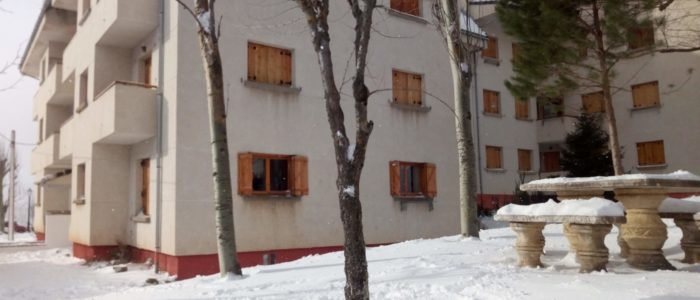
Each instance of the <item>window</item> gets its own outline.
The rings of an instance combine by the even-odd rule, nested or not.
[[[238,157],[238,193],[243,196],[264,195],[275,195],[298,196],[308,195],[307,162],[306,157],[300,156],[256,153],[240,153]]]
[[[604,96],[602,91],[591,93],[581,95],[583,111],[587,113],[596,113],[605,111],[604,100]]]
[[[639,166],[657,165],[661,165],[665,164],[665,158],[664,143],[661,139],[657,141],[653,141],[637,143],[637,150],[638,162]]]
[[[76,184],[77,190],[77,202],[80,202],[85,200],[85,184],[86,168],[85,164],[79,164],[77,167],[77,186]]]
[[[488,58],[497,59],[499,58],[498,51],[498,41],[497,37],[489,36],[486,48],[483,49],[481,53],[483,58]]]
[[[655,42],[654,37],[654,28],[650,21],[645,23],[638,25],[640,26],[633,27],[628,30],[628,50],[632,50],[644,48],[654,45]]]
[[[501,147],[491,146],[486,146],[486,168],[489,169],[501,169],[503,168],[502,163],[502,149]]]
[[[150,159],[144,159],[140,161],[141,171],[141,204],[143,216],[144,215],[148,216],[150,211],[149,209],[150,189]]]
[[[403,13],[412,15],[416,16],[420,16],[420,0],[391,0],[390,4],[390,8]]]
[[[43,142],[44,138],[43,129],[44,125],[43,118],[39,120],[38,129],[39,130],[38,135],[38,143],[39,143]]]
[[[559,97],[550,97],[539,96],[537,99],[537,119],[540,120],[559,117],[563,116],[564,108],[563,102],[563,98]]]
[[[77,110],[79,112],[83,110],[87,107],[88,103],[88,70],[85,70],[80,76],[79,87],[80,91],[79,96],[79,104]]]
[[[152,85],[152,55],[148,55],[143,61],[143,83],[146,85]]]
[[[531,150],[523,149],[518,149],[518,163],[519,167],[518,170],[521,171],[532,171],[531,156],[532,151]]]
[[[433,198],[437,195],[436,182],[436,169],[434,164],[430,163],[414,162],[390,161],[389,165],[390,171],[390,194],[395,197],[418,197]]]
[[[248,42],[248,80],[253,81],[278,85],[288,86],[292,86],[292,50],[284,49]]]
[[[523,120],[528,120],[529,118],[529,99],[525,99],[517,98],[515,100],[515,115],[516,119]]]
[[[500,93],[496,91],[489,90],[483,89],[483,98],[484,112],[491,114],[500,114]]]
[[[393,78],[392,82],[393,100],[395,103],[419,106],[423,105],[422,98],[423,94],[422,89],[422,75],[393,70]]]
[[[658,106],[660,102],[660,99],[658,87],[658,81],[653,81],[655,82],[651,82],[634,85],[632,86],[633,108],[641,108]]]
[[[541,152],[541,166],[542,172],[557,172],[561,170],[560,163],[560,151],[551,151],[547,152]]]

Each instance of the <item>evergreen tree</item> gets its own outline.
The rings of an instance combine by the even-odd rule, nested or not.
[[[561,163],[562,169],[568,172],[568,177],[610,176],[614,174],[611,158],[611,154],[608,145],[608,134],[601,128],[599,115],[595,114],[582,113],[577,119],[576,127],[574,131],[567,134],[566,141],[566,147],[562,152]]]
[[[497,14],[505,32],[517,39],[520,51],[513,61],[515,76],[506,82],[506,86],[516,97],[524,99],[537,96],[554,97],[562,96],[571,91],[582,87],[602,91],[607,122],[612,161],[615,174],[620,174],[624,172],[621,160],[622,155],[618,139],[614,109],[611,98],[615,73],[614,67],[621,60],[638,54],[640,50],[652,50],[653,46],[641,49],[627,46],[648,42],[649,36],[640,34],[640,29],[658,25],[663,22],[662,18],[652,18],[652,12],[657,8],[658,0],[546,0],[499,0],[496,7]]]

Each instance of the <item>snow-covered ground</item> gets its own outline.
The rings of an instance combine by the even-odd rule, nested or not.
[[[20,243],[37,242],[36,237],[34,233],[32,232],[26,232],[22,233],[15,233],[14,236],[14,240],[9,242],[9,238],[8,234],[1,234],[0,232],[0,246],[4,245]]]
[[[550,225],[545,228],[546,244],[543,260],[549,267],[542,269],[522,269],[515,267],[514,232],[490,220],[489,229],[481,232],[481,240],[468,239],[452,236],[435,239],[418,240],[368,249],[368,256],[372,299],[640,299],[696,299],[700,293],[700,265],[687,265],[679,262],[683,254],[679,247],[680,231],[669,221],[669,238],[664,249],[668,259],[680,270],[648,272],[631,269],[618,255],[619,249],[616,243],[616,229],[605,240],[612,253],[608,273],[578,274],[578,268],[567,253],[567,243],[561,232],[561,225]],[[339,252],[306,257],[294,262],[244,269],[244,278],[220,279],[216,274],[162,285],[143,287],[145,279],[153,276],[151,271],[143,269],[116,274],[109,268],[102,266],[83,266],[79,260],[67,256],[67,250],[50,250],[46,251],[0,254],[0,299],[74,299],[79,298],[120,299],[343,299],[343,254]]]

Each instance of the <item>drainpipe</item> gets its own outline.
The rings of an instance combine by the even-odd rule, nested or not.
[[[475,112],[474,112],[476,124],[476,150],[478,174],[478,194],[483,194],[483,176],[481,162],[481,153],[479,117],[480,116],[478,94],[478,86],[477,59],[476,54],[472,54],[473,63],[474,69],[474,94]]]
[[[161,249],[162,207],[162,187],[163,183],[162,168],[163,131],[163,106],[164,66],[165,32],[164,26],[165,24],[165,0],[160,0],[159,31],[159,49],[158,72],[157,102],[156,147],[156,198],[155,239],[155,272],[159,274],[159,260]]]

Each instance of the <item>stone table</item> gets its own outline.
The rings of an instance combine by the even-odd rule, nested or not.
[[[621,233],[622,237],[629,247],[627,262],[633,267],[645,270],[672,270],[676,269],[665,259],[662,248],[667,237],[667,230],[659,215],[658,207],[669,193],[700,193],[700,177],[686,172],[677,172],[666,175],[636,174],[602,177],[572,178],[557,178],[537,180],[520,186],[522,191],[535,191],[554,192],[562,199],[585,199],[595,196],[601,196],[604,191],[615,191],[615,198],[622,203],[626,211],[626,223],[621,225]]]

